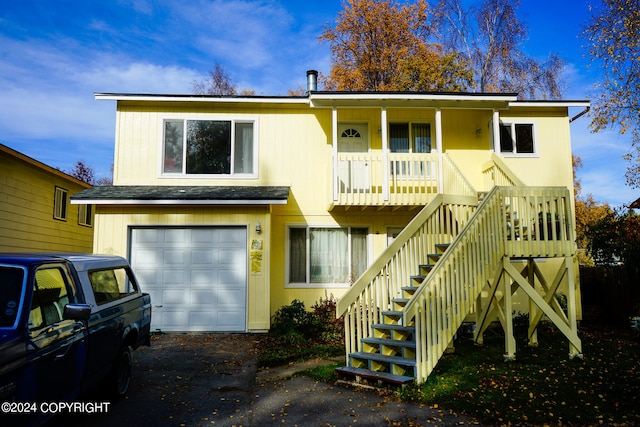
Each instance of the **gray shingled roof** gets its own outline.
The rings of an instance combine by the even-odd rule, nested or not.
[[[72,196],[71,200],[75,202],[103,203],[150,202],[187,202],[191,203],[204,202],[222,202],[230,203],[237,202],[246,204],[253,201],[257,203],[286,203],[289,195],[289,187],[283,186],[97,186],[82,191]]]

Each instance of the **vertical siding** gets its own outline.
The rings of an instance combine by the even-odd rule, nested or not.
[[[67,221],[53,219],[55,186],[68,190],[68,197],[84,189],[81,185],[33,165],[0,152],[0,251],[56,251],[91,252],[93,239],[93,228],[78,225],[78,205],[71,205],[67,200]]]
[[[263,259],[263,274],[259,277],[250,275],[249,308],[249,329],[267,329],[270,314],[293,299],[302,299],[309,308],[319,297],[341,296],[347,287],[304,289],[289,288],[286,283],[286,229],[289,224],[356,226],[369,228],[371,247],[370,260],[374,259],[386,248],[386,227],[403,227],[418,211],[401,210],[393,212],[352,209],[346,212],[328,212],[332,197],[333,154],[331,128],[331,110],[270,104],[222,105],[214,104],[118,103],[114,185],[282,185],[292,187],[287,206],[273,206],[270,213],[242,207],[236,209],[168,207],[110,208],[100,206],[96,226],[95,251],[127,255],[127,228],[132,225],[183,225],[220,223],[233,224],[254,223],[259,217],[264,230],[271,223],[270,231],[261,235],[266,250],[274,255]],[[233,179],[189,178],[160,178],[163,119],[176,119],[193,117],[214,119],[257,118],[258,176],[254,178]],[[501,111],[501,117],[508,118],[526,117],[535,119],[539,158],[505,158],[505,162],[529,185],[559,185],[572,187],[569,130],[566,111],[554,109],[544,113],[531,113],[539,110],[520,108],[513,111]],[[491,137],[489,123],[492,118],[491,110],[463,110],[443,109],[443,147],[474,186],[483,190],[482,164],[490,157]],[[381,150],[381,110],[377,108],[338,109],[340,122],[365,122],[369,124],[370,151]],[[432,123],[432,142],[435,148],[435,108],[388,108],[388,121],[419,121]]]

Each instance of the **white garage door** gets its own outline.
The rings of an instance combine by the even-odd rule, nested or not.
[[[131,263],[144,291],[150,293],[152,300],[152,330],[173,331],[199,331],[244,332],[246,327],[247,275],[247,233],[245,227],[198,227],[194,228],[133,228],[131,235]]]

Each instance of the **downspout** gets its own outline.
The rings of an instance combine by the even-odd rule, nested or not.
[[[569,123],[571,123],[584,115],[590,111],[590,106],[587,106],[584,110],[579,113],[571,118],[569,121]]]
[[[436,142],[436,149],[438,153],[438,194],[444,194],[444,185],[443,156],[442,131],[442,124],[441,109],[437,107],[435,112]]]

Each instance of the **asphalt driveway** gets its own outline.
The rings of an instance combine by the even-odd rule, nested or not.
[[[290,376],[296,372],[323,361],[315,361],[277,369],[257,370],[259,336],[248,334],[164,334],[154,336],[151,348],[142,348],[134,352],[133,380],[127,399],[109,404],[108,413],[56,416],[46,427],[75,425],[108,427],[181,426],[374,426],[480,425],[474,421],[438,408],[401,403],[389,396],[383,396],[371,390],[357,390],[350,387],[320,383],[303,376]],[[82,398],[83,402],[100,402],[105,400],[98,391]]]

